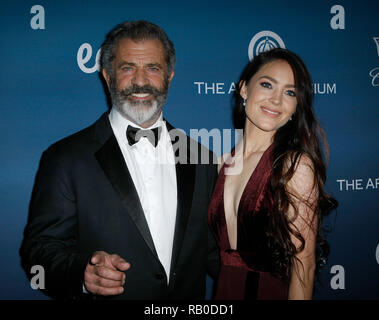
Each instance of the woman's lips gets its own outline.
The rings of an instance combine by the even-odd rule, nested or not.
[[[263,107],[261,107],[261,108],[264,113],[269,116],[272,117],[276,118],[276,117],[280,116],[281,113],[270,108],[261,106]]]

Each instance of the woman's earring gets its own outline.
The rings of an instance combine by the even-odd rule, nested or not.
[[[243,101],[243,105],[245,108],[246,104],[246,99],[244,99]]]
[[[290,116],[289,120],[291,121],[292,120],[292,116]]]

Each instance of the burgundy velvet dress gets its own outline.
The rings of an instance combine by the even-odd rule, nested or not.
[[[224,188],[226,163],[221,169],[210,205],[208,218],[210,227],[219,246],[221,261],[221,266],[218,280],[215,284],[215,300],[265,300],[288,299],[288,282],[280,279],[273,271],[272,257],[265,232],[267,224],[267,216],[272,210],[273,202],[269,186],[272,163],[272,146],[265,151],[250,178],[244,190],[240,200],[237,216],[237,246],[236,250],[231,249],[228,236],[224,207]]]

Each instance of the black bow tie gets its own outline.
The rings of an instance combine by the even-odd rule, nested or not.
[[[162,129],[161,127],[157,127],[152,129],[145,130],[133,127],[133,126],[128,125],[126,132],[127,139],[128,141],[131,146],[138,142],[141,137],[146,137],[153,146],[156,147],[158,143]]]

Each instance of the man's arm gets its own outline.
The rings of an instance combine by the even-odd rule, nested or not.
[[[45,283],[46,289],[42,291],[53,298],[75,298],[81,295],[85,269],[92,253],[78,252],[76,245],[77,219],[75,194],[67,173],[64,169],[64,160],[55,153],[53,148],[49,148],[42,156],[34,185],[29,211],[28,222],[24,232],[24,239],[20,251],[22,265],[29,278],[31,277],[30,271],[33,265],[39,265],[43,267],[45,272]]]

